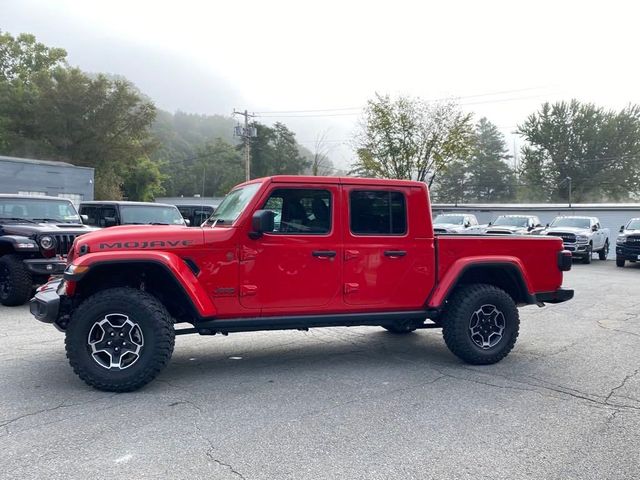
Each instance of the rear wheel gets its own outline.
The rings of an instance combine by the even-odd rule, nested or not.
[[[512,349],[517,339],[519,332],[519,314],[514,300],[503,290],[494,286],[485,284],[473,284],[459,287],[449,300],[443,321],[443,334],[445,342],[450,351],[467,363],[479,365],[496,363],[506,356]]]
[[[620,257],[616,257],[616,266],[619,267],[624,267],[625,265],[625,259]]]
[[[32,277],[26,266],[20,257],[16,255],[5,255],[0,258],[0,304],[7,306],[16,306],[24,304],[31,296],[33,285]]]
[[[114,288],[99,292],[86,299],[73,314],[66,331],[66,346],[67,356],[76,374],[89,385],[101,390],[117,392],[133,391],[152,381],[167,364],[173,352],[175,336],[173,320],[163,305],[153,296],[145,292],[130,288]]]
[[[609,253],[609,241],[607,240],[606,239],[605,244],[602,249],[598,252],[600,261],[601,260],[606,260]]]

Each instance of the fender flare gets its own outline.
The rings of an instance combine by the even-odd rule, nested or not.
[[[32,239],[25,236],[15,235],[2,235],[0,238],[0,246],[8,245],[12,248],[14,252],[39,252],[40,248],[38,244]]]
[[[518,286],[524,295],[527,303],[532,305],[536,302],[531,283],[526,274],[526,270],[523,266],[519,258],[511,256],[493,256],[489,258],[477,256],[478,257],[466,257],[458,259],[451,265],[434,289],[427,302],[427,307],[437,309],[442,307],[449,296],[465,273],[475,268],[490,267],[506,268],[515,275],[519,282]]]
[[[65,272],[64,276],[67,281],[80,282],[83,276],[97,267],[105,265],[134,264],[153,264],[161,267],[175,280],[191,303],[197,315],[202,318],[216,316],[216,309],[214,303],[187,263],[181,258],[173,253],[161,251],[147,251],[134,250],[119,252],[99,252],[75,258],[71,265],[77,270],[83,270],[82,273],[75,273]],[[87,267],[86,270],[77,267]]]

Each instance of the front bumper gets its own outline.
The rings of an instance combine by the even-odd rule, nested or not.
[[[589,244],[588,242],[584,243],[580,243],[574,242],[576,243],[564,243],[564,249],[571,252],[573,256],[583,256],[587,255]]]
[[[618,244],[616,247],[616,258],[622,258],[629,261],[640,261],[640,248],[636,247],[630,247],[623,245]]]
[[[561,288],[557,290],[549,292],[542,292],[535,294],[535,296],[537,303],[561,303],[570,300],[574,297],[574,290]]]
[[[38,320],[42,322],[55,324],[58,319],[60,310],[60,297],[57,292],[62,280],[60,279],[56,279],[44,285],[38,289],[35,296],[31,299],[29,304],[31,314]]]
[[[60,275],[64,273],[67,263],[66,259],[56,258],[49,259],[26,259],[24,262],[31,273],[39,275]]]

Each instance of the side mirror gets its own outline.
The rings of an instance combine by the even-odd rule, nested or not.
[[[550,226],[550,225],[548,222],[546,225],[546,228],[549,228]]]
[[[184,219],[185,224],[187,227],[191,226],[191,221],[188,219]]]
[[[109,227],[118,225],[117,224],[117,222],[115,217],[103,217],[104,227]]]
[[[252,221],[252,230],[249,234],[250,238],[255,239],[259,238],[266,232],[272,232],[274,229],[274,224],[275,212],[268,210],[258,210],[253,214]]]
[[[471,226],[470,222],[465,222],[464,226],[465,228],[469,228]]]
[[[591,230],[595,232],[599,230],[598,229],[597,225],[593,225],[591,228]]]
[[[491,226],[492,224],[491,220],[488,224],[488,226]]]
[[[619,230],[620,233],[623,233],[624,231],[624,225],[622,225]]]
[[[530,226],[526,229],[530,232],[536,227]]]
[[[81,214],[80,216],[82,224],[87,224],[89,220],[89,219],[88,215],[84,214]]]

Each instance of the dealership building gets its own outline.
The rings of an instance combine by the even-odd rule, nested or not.
[[[19,194],[38,196],[44,195],[70,199],[77,206],[81,201],[94,200],[94,168],[75,166],[65,162],[0,156],[0,193]]]

